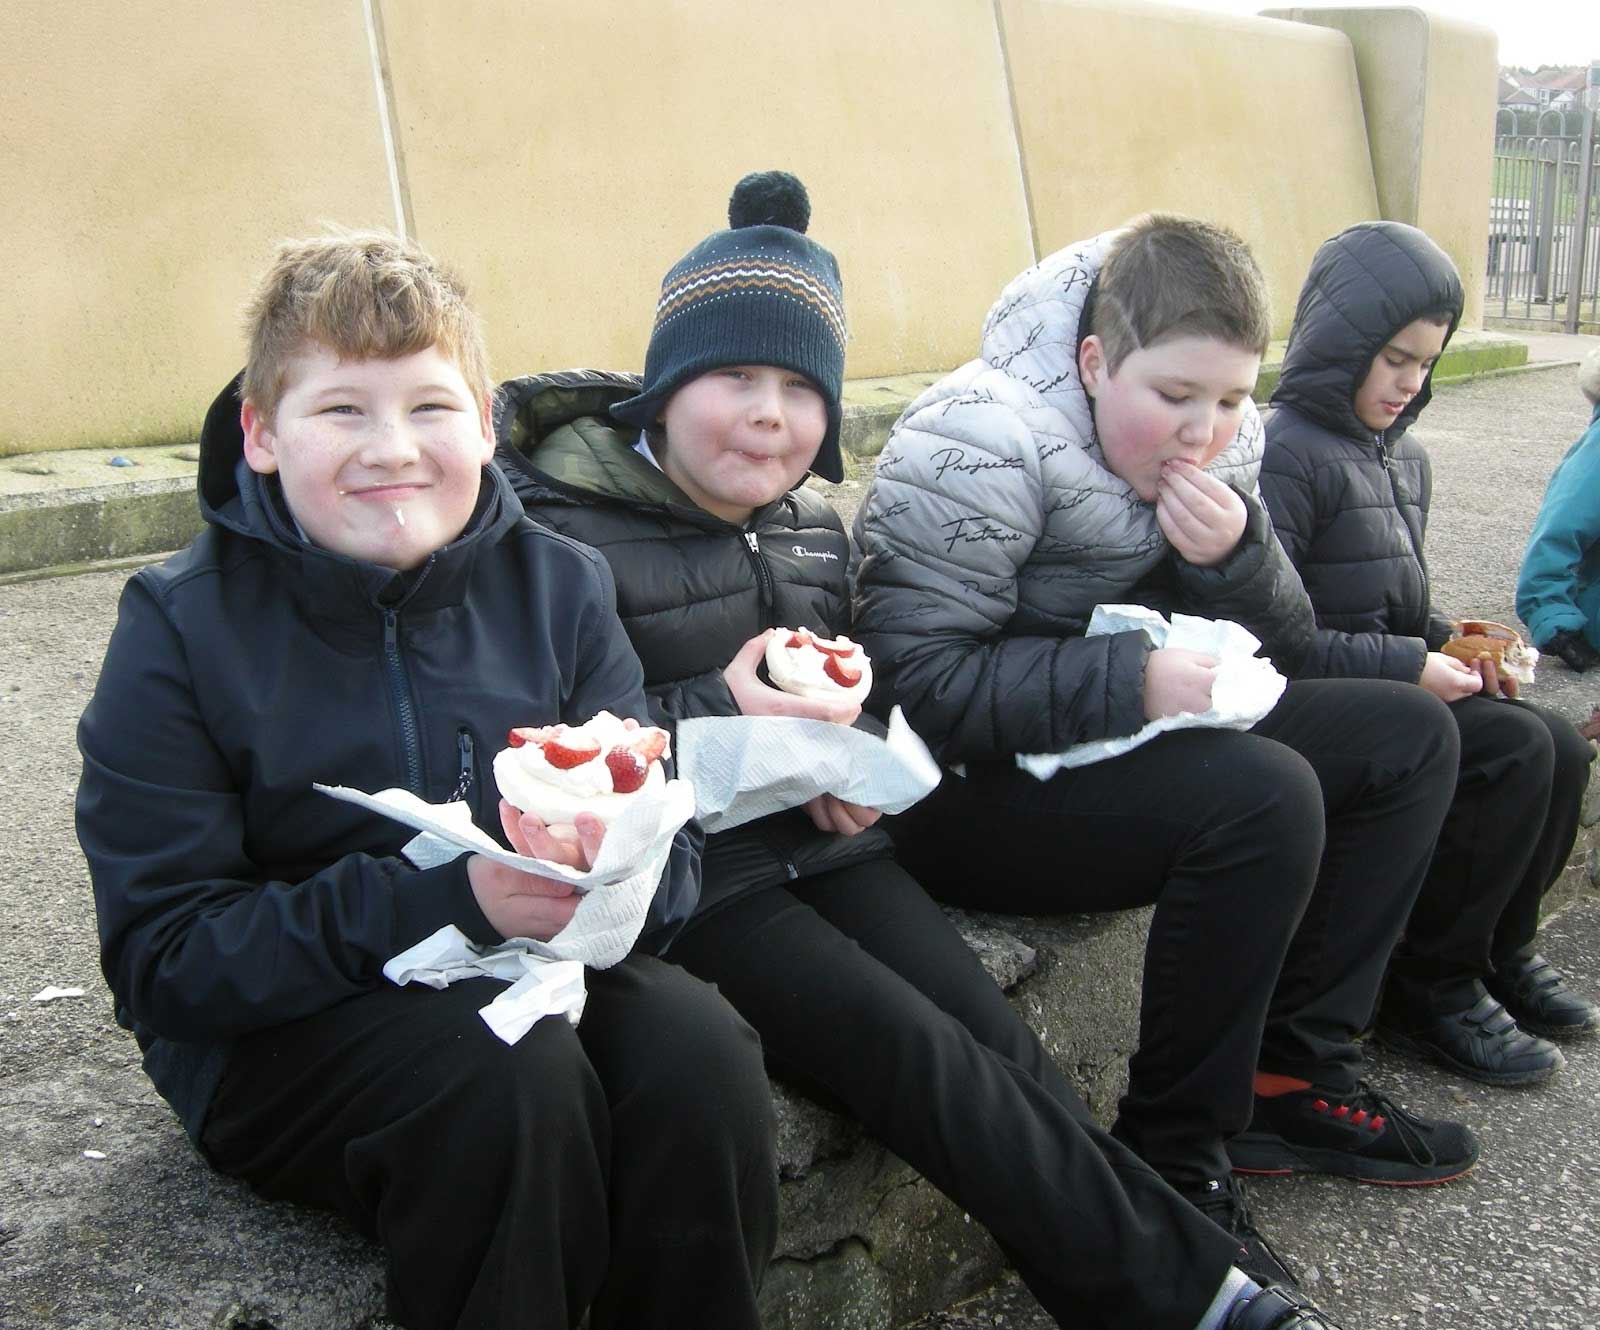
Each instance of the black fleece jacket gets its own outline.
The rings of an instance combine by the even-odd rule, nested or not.
[[[1302,576],[1319,624],[1298,674],[1302,677],[1357,676],[1417,682],[1427,653],[1449,638],[1451,622],[1432,607],[1423,543],[1431,494],[1431,467],[1425,449],[1406,432],[1431,397],[1431,375],[1389,430],[1378,434],[1355,416],[1354,397],[1377,353],[1404,326],[1433,312],[1452,311],[1447,341],[1462,311],[1462,288],[1453,263],[1420,230],[1398,223],[1374,222],[1351,227],[1320,248],[1303,287],[1280,379],[1272,395],[1260,485],[1280,541]]]
[[[800,487],[755,513],[743,529],[703,511],[633,447],[637,433],[611,424],[607,407],[639,390],[636,377],[584,370],[513,380],[500,387],[496,420],[497,456],[531,515],[604,554],[616,580],[619,615],[641,660],[657,723],[670,726],[687,717],[740,714],[721,672],[743,644],[769,626],[804,627],[830,635],[848,630],[848,540],[837,515],[824,500]],[[796,808],[706,838],[701,908],[721,904],[750,889],[806,876],[889,853],[888,836],[875,828],[849,838],[818,831],[804,812]]]
[[[196,1140],[233,1038],[316,1012],[381,983],[386,961],[449,923],[481,943],[501,940],[475,903],[463,858],[420,872],[398,855],[413,833],[403,825],[313,791],[313,781],[373,791],[399,785],[432,802],[464,796],[479,827],[499,833],[491,760],[510,726],[584,720],[600,709],[644,717],[643,675],[616,616],[608,567],[591,551],[528,521],[504,476],[487,466],[475,514],[461,537],[406,575],[318,549],[299,536],[274,478],[258,477],[243,463],[236,381],[212,405],[201,441],[200,506],[209,526],[186,551],[129,579],[95,694],[78,727],[83,761],[76,822],[94,886],[104,970],[120,1021],[136,1033],[151,1078]],[[641,945],[658,947],[693,908],[698,889],[697,831],[680,833]]]

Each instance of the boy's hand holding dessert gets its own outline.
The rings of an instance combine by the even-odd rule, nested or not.
[[[1171,459],[1163,465],[1157,489],[1156,514],[1161,530],[1178,554],[1193,566],[1206,567],[1217,565],[1237,547],[1246,526],[1247,513],[1243,500],[1231,487],[1192,463],[1181,459]]]
[[[505,938],[524,937],[547,942],[569,924],[581,898],[573,885],[562,880],[524,872],[480,855],[469,857],[468,876],[475,897],[488,922]],[[579,813],[571,825],[550,827],[534,814],[521,813],[504,798],[499,805],[502,826],[513,849],[525,855],[585,870],[592,867],[605,833],[604,823],[592,813]]]
[[[1491,621],[1464,620],[1456,625],[1456,634],[1440,648],[1443,653],[1465,662],[1481,676],[1484,695],[1516,697],[1521,684],[1533,682],[1539,652],[1526,644],[1515,630],[1503,624]]]
[[[1156,648],[1146,659],[1144,687],[1144,713],[1148,722],[1183,713],[1200,713],[1211,709],[1213,688],[1219,663],[1217,657],[1181,648]]]
[[[504,834],[517,853],[585,871],[594,866],[609,823],[641,792],[660,792],[667,782],[660,760],[669,752],[668,732],[602,711],[582,726],[515,727],[508,733],[508,744],[494,759],[495,780],[502,795],[499,808]],[[475,854],[467,867],[474,894],[488,921],[505,937],[528,937],[546,942],[570,922],[581,895],[565,880],[525,872]]]
[[[1444,702],[1450,703],[1483,690],[1485,681],[1480,673],[1471,665],[1443,652],[1428,652],[1419,682],[1421,686]]]
[[[747,641],[723,673],[743,715],[782,716],[821,720],[848,725],[856,719],[872,684],[871,663],[858,645],[843,637],[828,639],[805,629],[773,628]],[[801,805],[820,831],[853,837],[876,823],[881,817],[880,811],[823,793]],[[772,682],[770,686],[760,680],[756,668],[764,663]]]
[[[870,669],[858,647],[855,652],[864,668],[853,682],[835,683],[832,689],[817,685],[806,693],[796,692],[792,674],[786,682],[773,674],[773,685],[765,682],[758,676],[758,667],[771,659],[770,644],[775,641],[785,644],[804,630],[770,629],[746,641],[722,674],[743,715],[793,717],[849,725],[858,717],[870,680]],[[857,668],[852,661],[848,670],[835,666],[846,681]],[[815,673],[824,680],[830,679],[821,663]]]

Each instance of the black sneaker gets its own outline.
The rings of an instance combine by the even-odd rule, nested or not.
[[[1266,1287],[1248,1298],[1235,1303],[1223,1325],[1223,1330],[1341,1330],[1335,1323],[1295,1291],[1277,1287]]]
[[[1553,1037],[1575,1037],[1593,1035],[1600,1027],[1600,1005],[1567,987],[1564,977],[1547,959],[1535,953],[1519,954],[1500,964],[1485,981],[1488,991],[1501,1001],[1522,1029]]]
[[[1181,1193],[1199,1211],[1227,1232],[1238,1243],[1238,1252],[1233,1265],[1260,1285],[1278,1284],[1298,1288],[1298,1279],[1253,1224],[1242,1183],[1232,1176],[1180,1188]]]
[[[1449,1181],[1467,1172],[1476,1163],[1480,1147],[1468,1128],[1456,1122],[1427,1119],[1407,1112],[1362,1081],[1353,1094],[1343,1097],[1312,1088],[1268,1097],[1256,1095],[1251,1127],[1228,1143],[1228,1151],[1236,1172],[1273,1175],[1301,1172],[1334,1174],[1363,1182],[1391,1185],[1421,1185]]]
[[[1442,1065],[1470,1079],[1497,1086],[1533,1085],[1549,1079],[1566,1064],[1562,1052],[1547,1040],[1526,1032],[1496,997],[1474,984],[1478,999],[1465,1009],[1422,1016],[1420,1023],[1380,1012],[1375,1037],[1386,1047]]]

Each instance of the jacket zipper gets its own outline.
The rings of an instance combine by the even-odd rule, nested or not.
[[[411,700],[408,677],[398,641],[398,612],[393,609],[384,609],[384,635],[385,671],[399,719],[407,773],[407,788],[419,798],[425,798],[422,776],[422,763],[416,713]]]
[[[1380,461],[1391,489],[1391,495],[1396,511],[1407,534],[1422,581],[1421,620],[1421,631],[1419,635],[1426,639],[1431,603],[1430,579],[1426,563],[1418,540],[1405,516],[1392,460],[1387,449],[1384,437],[1380,432],[1375,438]]]
[[[743,534],[757,577],[760,602],[765,610],[770,611],[774,601],[771,573],[761,552],[757,534],[753,531],[745,531]],[[775,626],[765,622],[764,627]]]
[[[457,735],[458,756],[459,760],[458,779],[455,789],[447,802],[456,802],[464,799],[473,782],[475,770],[475,751],[471,732],[465,728],[460,728]]]

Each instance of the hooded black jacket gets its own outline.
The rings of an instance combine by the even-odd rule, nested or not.
[[[647,689],[659,723],[670,725],[682,718],[741,714],[721,672],[743,644],[769,626],[805,627],[831,635],[849,627],[847,576],[849,545],[840,518],[824,500],[800,487],[758,511],[743,529],[705,512],[633,448],[636,432],[612,424],[607,407],[639,391],[634,375],[571,371],[513,380],[500,386],[496,414],[497,458],[532,516],[599,550],[610,563],[617,586],[618,613],[644,666]],[[702,908],[721,904],[750,889],[811,875],[891,852],[887,835],[875,828],[849,838],[818,831],[804,811],[794,808],[705,839]]]
[[[1421,316],[1450,311],[1446,345],[1460,317],[1464,296],[1454,264],[1423,232],[1398,222],[1369,222],[1352,227],[1320,247],[1302,290],[1280,378],[1272,395],[1260,485],[1281,543],[1299,569],[1315,610],[1319,630],[1298,673],[1301,677],[1362,676],[1416,682],[1428,652],[1449,638],[1452,625],[1432,607],[1423,543],[1431,492],[1431,467],[1424,448],[1405,433],[1431,397],[1431,374],[1391,427],[1379,435],[1355,415],[1354,398],[1374,358],[1393,335]]]
[[[136,1032],[150,1077],[197,1140],[232,1038],[316,1012],[381,983],[386,961],[449,923],[481,943],[502,940],[480,911],[467,879],[466,858],[420,872],[398,856],[413,832],[401,824],[313,791],[313,781],[374,791],[400,785],[435,803],[463,793],[480,828],[499,830],[490,760],[510,726],[586,720],[599,708],[644,717],[641,670],[616,617],[610,571],[593,552],[533,524],[496,468],[485,467],[478,505],[463,535],[406,575],[316,548],[298,535],[275,478],[260,478],[243,463],[236,380],[210,408],[202,438],[198,496],[208,527],[186,551],[129,579],[95,694],[78,727],[83,761],[76,822],[94,886],[104,969],[121,1023]],[[692,911],[698,888],[697,832],[681,832],[646,928],[647,950]]]

